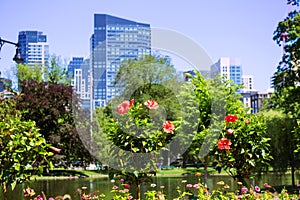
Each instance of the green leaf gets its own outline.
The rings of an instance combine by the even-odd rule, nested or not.
[[[11,187],[13,191],[14,190],[16,186],[17,182],[18,181],[15,181],[11,183]]]

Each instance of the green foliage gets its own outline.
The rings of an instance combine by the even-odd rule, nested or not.
[[[222,129],[220,133],[220,138],[227,138],[231,142],[230,149],[224,149],[220,148],[220,144],[216,147],[214,156],[217,162],[217,166],[225,169],[227,173],[239,181],[244,182],[244,178],[249,178],[251,174],[254,170],[258,171],[260,167],[268,166],[272,158],[270,154],[270,139],[265,137],[266,125],[265,121],[263,117],[251,114],[247,115],[243,115],[239,114],[236,122],[228,122],[224,120]]]
[[[193,143],[189,149],[189,153],[199,157],[207,161],[210,156],[218,169],[224,168],[231,176],[241,181],[249,177],[254,170],[259,168],[263,165],[267,165],[271,158],[269,150],[269,139],[265,138],[265,133],[266,127],[264,119],[259,116],[246,114],[247,110],[244,109],[240,99],[240,95],[236,92],[240,87],[224,79],[216,77],[216,79],[206,80],[201,76],[199,72],[196,72],[196,76],[191,79],[198,102],[200,115],[198,121],[198,130],[195,136]],[[229,149],[226,150],[218,148],[218,140],[223,138],[227,138],[232,144]],[[223,117],[229,114],[236,115],[239,119],[234,123],[227,123]],[[226,132],[230,129],[234,132],[230,134]]]
[[[62,67],[61,66],[59,57],[53,56],[52,55],[50,65],[48,66],[48,70],[47,70],[45,75],[46,77],[46,81],[47,81],[51,83],[62,84],[69,86],[70,86],[71,80],[67,77],[66,73],[66,69]]]
[[[294,155],[293,151],[296,147],[297,142],[293,132],[293,121],[285,114],[279,110],[270,110],[259,113],[266,118],[267,131],[266,134],[267,137],[271,138],[271,154],[274,159],[269,163],[275,171],[286,172],[290,166],[290,161]]]
[[[27,80],[34,80],[38,82],[41,82],[42,80],[42,69],[41,71],[40,66],[34,65],[35,66],[31,66],[19,64],[17,68],[17,74],[16,74],[18,78],[18,84],[20,85],[22,81]]]
[[[180,86],[178,83],[178,76],[174,67],[170,63],[169,59],[161,57],[148,55],[139,58],[126,60],[122,62],[115,79],[115,85],[118,90],[119,97],[114,99],[103,109],[97,110],[97,119],[100,129],[97,133],[93,133],[93,137],[101,149],[105,150],[106,156],[101,151],[99,156],[100,160],[104,159],[113,167],[117,167],[124,170],[117,172],[133,180],[139,188],[140,182],[148,179],[147,173],[156,171],[156,163],[159,155],[163,150],[167,149],[169,143],[175,135],[176,129],[173,134],[164,132],[162,125],[169,119],[177,126],[180,113],[180,102],[177,98],[176,94]],[[123,99],[128,100],[134,99],[134,103],[126,113],[121,114],[116,112],[121,104]],[[156,109],[150,109],[143,103],[148,100],[155,100],[160,106]]]
[[[292,184],[295,185],[295,178],[294,176],[295,168],[300,167],[298,160],[300,147],[299,144],[300,129],[299,128],[300,114],[299,110],[300,106],[299,101],[300,103],[299,93],[300,89],[299,85],[300,79],[300,62],[299,64],[300,56],[300,10],[295,10],[288,13],[288,16],[283,21],[279,22],[274,34],[273,40],[280,46],[284,45],[285,52],[273,78],[273,84],[275,89],[275,93],[272,97],[271,103],[272,107],[284,113],[289,123],[285,123],[285,137],[290,144],[289,147],[288,159],[292,174]],[[299,6],[299,0],[288,0],[288,4]]]
[[[135,99],[136,102],[142,102],[151,99],[155,99],[166,110],[167,118],[171,120],[176,120],[176,114],[179,109],[178,102],[176,98],[176,93],[180,86],[178,82],[179,78],[174,67],[167,58],[157,56],[147,55],[142,57],[134,59],[129,59],[122,62],[120,67],[115,78],[115,87],[117,88],[118,92],[123,99]],[[174,105],[177,104],[177,107]]]
[[[33,121],[23,121],[21,118],[21,114],[16,109],[14,99],[0,100],[0,113],[1,117],[0,126],[0,179],[4,193],[6,193],[7,187],[9,184],[13,190],[17,183],[21,183],[29,179],[34,174],[39,174],[43,172],[43,163],[47,162],[47,158],[53,154],[47,151],[49,146],[43,136],[40,134],[38,129]]]

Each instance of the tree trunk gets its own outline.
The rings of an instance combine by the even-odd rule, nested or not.
[[[296,187],[295,182],[295,169],[294,162],[292,162],[291,168],[292,180],[292,185],[294,189]]]
[[[1,184],[3,193],[3,200],[8,200],[7,193],[7,187],[6,182],[2,182]]]
[[[135,177],[136,183],[136,199],[139,200],[140,200],[140,195],[141,197],[140,190],[140,186],[141,188],[140,182],[138,177]]]

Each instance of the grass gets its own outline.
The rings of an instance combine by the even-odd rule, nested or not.
[[[193,167],[188,167],[186,168],[176,168],[170,169],[170,168],[159,170],[160,171],[156,174],[165,175],[174,175],[172,176],[181,175],[193,175],[197,173],[205,174],[204,173],[204,169],[202,167],[198,169]],[[221,171],[221,173],[217,173],[219,172],[213,168],[208,167],[210,168],[207,169],[207,173],[211,175],[217,174],[220,175],[226,175],[228,174],[224,171]]]

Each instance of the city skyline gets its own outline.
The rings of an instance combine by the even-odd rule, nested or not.
[[[257,0],[244,2],[232,0],[215,4],[204,2],[192,2],[185,4],[167,0],[163,2],[155,0],[149,5],[136,0],[125,2],[119,2],[115,0],[107,2],[92,1],[88,3],[84,2],[74,2],[69,0],[61,1],[42,2],[31,0],[25,2],[13,0],[0,3],[2,10],[0,17],[4,20],[0,34],[0,38],[17,42],[18,31],[29,30],[36,30],[41,31],[48,36],[48,41],[51,53],[68,59],[75,57],[89,57],[89,39],[93,32],[93,14],[98,13],[109,14],[123,18],[144,23],[149,23],[153,27],[163,28],[177,31],[193,40],[203,47],[214,63],[221,57],[240,57],[244,74],[253,74],[255,83],[255,88],[259,90],[266,90],[270,84],[270,78],[274,73],[282,55],[282,49],[272,39],[273,32],[276,28],[277,24],[285,18],[289,9],[285,0],[280,0],[272,3],[262,2]],[[9,70],[14,64],[12,60],[15,50],[12,45],[5,44],[0,53],[0,71]],[[12,13],[13,5],[18,5]]]

